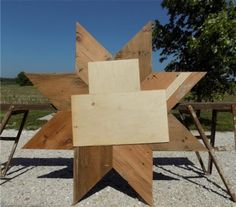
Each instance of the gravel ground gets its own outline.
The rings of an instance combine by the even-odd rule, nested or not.
[[[55,207],[69,207],[72,202],[72,196],[73,192],[72,183],[72,174],[73,152],[69,151],[29,150],[22,150],[21,147],[27,140],[31,138],[35,131],[24,131],[21,138],[10,169],[6,179],[1,179],[1,207],[14,206]],[[186,207],[190,206],[213,207],[224,207],[232,206],[236,207],[236,204],[231,201],[219,176],[214,168],[212,176],[203,176],[194,152],[155,152],[153,169],[154,173],[153,190],[154,206],[161,207],[176,207],[181,206]],[[139,200],[135,192],[115,173],[110,173],[94,189],[90,196],[81,201],[77,206],[96,207],[120,206],[124,207],[133,206],[147,206]],[[216,138],[216,145],[224,145],[231,151],[223,152],[217,152],[217,156],[223,167],[227,177],[236,191],[236,154],[233,150],[234,146],[234,136],[232,132],[219,133]],[[6,160],[10,148],[9,142],[1,142],[1,162]],[[11,136],[16,132],[13,130],[7,130],[3,136]],[[202,153],[205,158],[207,153]]]

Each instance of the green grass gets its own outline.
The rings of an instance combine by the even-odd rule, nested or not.
[[[19,86],[14,79],[1,79],[1,103],[13,103],[30,104],[37,103],[35,104],[44,103],[48,103],[47,98],[43,97],[34,86]],[[46,121],[42,121],[37,119],[44,116],[53,112],[54,111],[43,111],[35,110],[30,112],[27,119],[26,125],[26,129],[36,129],[42,126]],[[218,113],[217,126],[217,130],[222,131],[229,131],[233,130],[233,119],[231,113],[223,112]],[[206,130],[210,129],[211,118],[211,114],[208,110],[201,113],[201,118],[200,120],[203,126]],[[10,121],[7,128],[16,128],[20,118],[20,115],[15,115]],[[236,96],[226,96],[223,101],[228,102],[236,102]],[[191,122],[191,118],[188,116],[188,123],[191,123],[189,127],[194,130],[194,126]],[[2,119],[4,112],[0,112],[0,118]]]
[[[20,86],[16,83],[15,79],[1,79],[1,103],[22,104],[35,104],[48,103],[48,102],[47,98],[43,97],[34,86]],[[38,118],[40,118],[53,112],[54,111],[44,110],[31,110],[28,115],[25,127],[26,129],[31,130],[37,129],[43,125],[47,121],[38,120]],[[19,123],[21,119],[22,115],[23,114],[13,115],[12,117],[9,121],[9,123],[6,128],[11,129],[15,129],[19,127]],[[1,121],[3,117],[5,112],[1,111],[0,114]]]

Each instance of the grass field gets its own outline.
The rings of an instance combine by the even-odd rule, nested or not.
[[[36,88],[32,86],[20,86],[16,84],[15,80],[6,80],[2,79],[1,82],[1,98],[0,96],[1,103],[16,103],[27,104],[38,103],[36,104],[43,103],[48,103],[48,100],[40,94]],[[42,121],[38,119],[55,111],[42,111],[36,110],[34,111],[30,111],[26,124],[26,129],[36,129],[43,125],[47,121]],[[233,130],[233,122],[232,113],[223,112],[218,114],[218,120],[217,130],[222,131],[229,131]],[[210,125],[211,113],[206,111],[201,113],[201,122],[205,129],[209,130]],[[15,115],[10,121],[7,128],[14,128],[18,127],[18,123],[21,115]],[[223,101],[232,101],[236,102],[236,96],[227,96]],[[193,124],[191,124],[191,119],[189,119],[190,127],[192,129],[194,129]],[[1,120],[4,114],[4,113],[2,110],[0,113]]]

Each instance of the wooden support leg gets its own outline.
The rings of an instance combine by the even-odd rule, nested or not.
[[[197,151],[195,151],[195,153],[199,162],[200,165],[204,174],[208,174],[208,173],[205,166],[202,158],[199,152]],[[184,114],[179,110],[180,117],[183,123],[186,127],[189,131],[190,130],[186,121]]]
[[[234,123],[234,130],[235,144],[235,152],[236,150],[236,104],[233,104],[232,107],[232,111]]]
[[[7,123],[11,116],[12,112],[12,111],[14,108],[14,106],[10,106],[3,119],[1,123],[0,124],[0,134],[1,134],[5,127]]]
[[[213,110],[212,113],[211,129],[210,142],[211,145],[214,149],[215,143],[215,135],[216,131],[217,115],[217,111],[215,110]],[[212,174],[212,172],[213,162],[211,157],[209,154],[208,163],[208,168],[207,172],[208,174]]]
[[[5,167],[1,168],[1,177],[5,177],[6,174],[8,170],[12,159],[14,154],[19,141],[19,139],[21,135],[24,125],[25,124],[28,113],[28,111],[25,111],[23,115],[23,116],[20,126],[18,130],[17,136],[16,137],[11,151],[7,162],[6,161]],[[9,121],[9,118],[8,119]]]
[[[209,142],[201,125],[193,108],[190,104],[188,107],[188,109],[194,121],[194,123],[200,134],[204,144],[209,151],[209,153],[214,164],[225,186],[229,194],[234,202],[236,202],[236,193],[234,192],[233,191],[232,187],[229,183],[229,181],[225,178],[224,173],[222,168],[219,164],[219,161],[218,161],[214,151],[214,149]]]

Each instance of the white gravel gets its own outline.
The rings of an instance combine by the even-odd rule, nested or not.
[[[42,207],[71,207],[73,191],[72,174],[73,152],[63,150],[59,151],[41,150],[26,150],[20,149],[27,140],[31,138],[35,131],[24,131],[21,138],[10,169],[6,179],[1,180],[1,207],[19,206]],[[236,207],[235,203],[231,201],[219,176],[214,168],[212,176],[203,176],[194,152],[155,152],[153,169],[154,173],[153,190],[154,206],[159,207],[194,207],[225,207],[232,206]],[[137,198],[137,196],[127,184],[116,174],[111,173],[97,186],[90,196],[81,201],[77,206],[96,207],[122,207],[147,206]],[[236,192],[236,154],[234,150],[234,135],[231,131],[222,133],[218,132],[216,139],[216,145],[226,145],[230,151],[224,152],[217,152],[217,156],[223,167],[227,177]],[[10,142],[5,142],[1,141],[1,162],[6,161],[9,150],[11,146]],[[13,130],[6,130],[2,136],[11,136],[16,132]],[[207,153],[202,153],[205,157]]]

